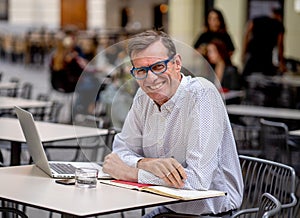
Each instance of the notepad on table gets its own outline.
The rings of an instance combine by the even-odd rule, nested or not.
[[[135,190],[148,192],[164,196],[178,199],[183,200],[190,200],[208,198],[221,196],[225,196],[226,194],[225,192],[216,190],[192,190],[180,189],[163,186],[147,184],[138,183],[134,182],[130,182],[121,180],[101,180],[100,182],[104,184],[107,184],[125,188]]]

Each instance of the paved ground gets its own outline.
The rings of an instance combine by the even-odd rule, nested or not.
[[[48,70],[46,66],[25,66],[22,64],[12,64],[4,61],[0,59],[0,72],[2,72],[3,73],[2,78],[3,81],[8,81],[12,78],[19,78],[21,84],[25,82],[29,82],[33,84],[33,99],[39,93],[46,93],[50,90],[49,75]]]

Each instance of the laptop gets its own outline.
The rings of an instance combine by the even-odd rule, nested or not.
[[[29,152],[32,158],[35,165],[51,177],[59,179],[66,178],[75,178],[75,172],[76,168],[84,167],[95,168],[99,171],[98,175],[98,179],[110,179],[111,177],[107,174],[102,171],[102,166],[97,163],[93,162],[74,162],[52,161],[48,161],[45,151],[43,147],[41,139],[32,114],[29,112],[17,106],[14,107],[23,132],[25,137]]]

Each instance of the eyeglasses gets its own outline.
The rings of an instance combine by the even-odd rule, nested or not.
[[[167,66],[168,62],[170,62],[174,57],[174,55],[165,60],[161,61],[160,61],[153,64],[148,67],[143,67],[137,68],[133,67],[130,71],[132,75],[135,79],[140,80],[147,78],[149,69],[153,74],[158,75],[162,74],[163,73],[167,70]]]

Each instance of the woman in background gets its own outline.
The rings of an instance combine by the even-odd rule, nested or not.
[[[206,47],[209,42],[214,39],[218,39],[222,41],[225,45],[228,52],[231,57],[235,49],[234,45],[228,32],[227,31],[225,21],[223,15],[221,11],[216,9],[211,9],[208,13],[206,18],[205,21],[205,28],[203,32],[200,35],[194,45],[194,48],[201,54],[206,58],[207,58],[207,51]]]
[[[57,42],[56,46],[54,50],[50,56],[50,61],[49,65],[51,88],[52,86],[51,95],[51,99],[55,100],[61,103],[62,105],[58,120],[61,123],[71,123],[71,106],[73,94],[78,81],[81,74],[87,63],[87,60],[81,57],[80,53],[74,38],[70,36],[63,33],[58,33],[56,38]]]
[[[217,83],[220,82],[223,89],[223,91],[230,90],[238,90],[242,88],[241,77],[236,66],[233,65],[230,59],[230,55],[228,51],[227,50],[226,46],[221,40],[215,39],[214,38],[207,46],[207,55],[208,61],[212,66],[216,74]]]

